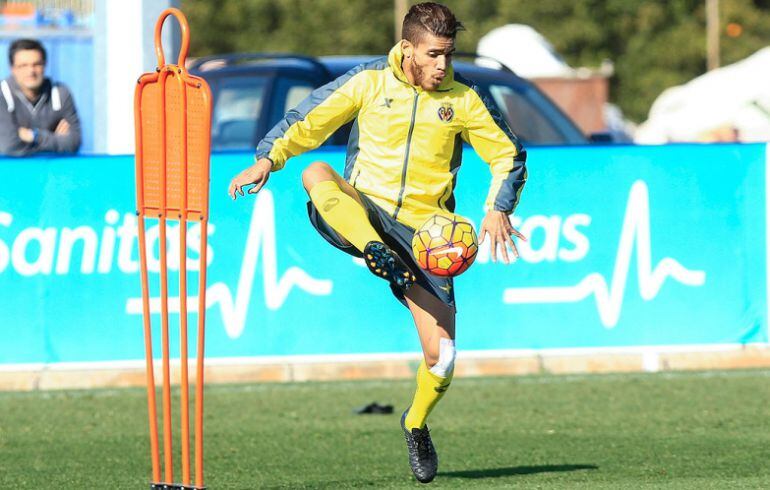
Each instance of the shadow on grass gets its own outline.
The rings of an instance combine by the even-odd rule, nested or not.
[[[496,468],[440,472],[440,476],[449,477],[474,479],[493,478],[517,475],[525,475],[543,473],[547,473],[566,472],[584,470],[593,470],[598,469],[598,465],[588,464],[576,464],[574,465],[551,465],[523,466]]]

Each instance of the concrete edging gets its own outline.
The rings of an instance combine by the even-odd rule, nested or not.
[[[770,367],[770,345],[749,345],[700,350],[662,348],[610,351],[603,350],[557,351],[532,351],[520,354],[501,354],[478,352],[461,353],[456,364],[456,376],[463,377],[512,375],[674,371],[681,370],[738,369]],[[332,361],[327,356],[320,360],[292,358],[274,362],[269,359],[207,360],[205,383],[288,382],[375,379],[401,379],[414,377],[419,361],[419,355],[393,356],[380,355],[374,360],[367,360],[365,355],[355,359]],[[0,391],[27,391],[57,389],[83,389],[145,386],[144,362],[133,362],[106,368],[104,363],[47,365],[0,369]],[[172,364],[172,379],[179,379],[179,363]],[[160,380],[159,363],[156,363],[156,383]],[[194,370],[191,364],[190,377],[194,379]]]

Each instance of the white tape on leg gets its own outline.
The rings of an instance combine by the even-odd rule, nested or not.
[[[437,363],[429,369],[430,372],[439,377],[446,378],[453,371],[456,354],[455,343],[453,339],[441,338],[439,348],[439,358]]]

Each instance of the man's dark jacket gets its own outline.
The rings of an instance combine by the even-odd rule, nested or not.
[[[0,81],[0,155],[23,156],[42,152],[75,153],[81,145],[81,128],[72,95],[66,86],[46,78],[41,88],[41,93],[35,104],[29,101],[13,78],[13,77]],[[20,127],[36,130],[37,134],[34,142],[26,143],[19,138],[18,131]],[[70,126],[68,134],[59,135],[54,132],[61,119],[66,119]]]

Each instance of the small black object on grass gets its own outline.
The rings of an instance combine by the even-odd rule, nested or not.
[[[354,413],[359,415],[368,414],[379,414],[381,415],[392,414],[394,410],[393,405],[381,405],[377,402],[373,402],[369,404],[353,410]]]

